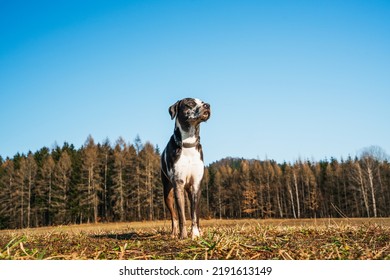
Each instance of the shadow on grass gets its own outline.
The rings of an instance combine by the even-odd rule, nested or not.
[[[149,233],[144,233],[128,232],[130,233],[114,234],[107,234],[91,235],[92,238],[99,239],[105,239],[124,240],[139,240],[139,241],[155,239],[156,238],[160,238],[168,234],[164,233],[155,234]]]

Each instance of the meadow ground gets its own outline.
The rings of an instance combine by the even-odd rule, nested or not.
[[[313,259],[317,260],[344,259],[360,260],[365,259],[373,259],[390,260],[390,218],[366,219],[333,219],[261,220],[200,220],[203,232],[202,237],[196,240],[179,240],[170,238],[170,221],[95,224],[62,226],[16,230],[0,230],[0,260],[17,260],[54,259],[58,260],[127,259],[149,260],[154,259],[183,259],[187,260],[196,259],[216,259],[220,260],[229,259],[239,260],[262,259],[285,259],[290,260]]]

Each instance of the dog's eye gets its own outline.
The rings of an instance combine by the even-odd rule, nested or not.
[[[186,104],[187,109],[188,108],[192,108],[196,106],[195,102],[190,102]]]

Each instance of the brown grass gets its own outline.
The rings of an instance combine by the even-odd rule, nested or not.
[[[167,221],[78,225],[18,230],[6,230],[0,231],[0,259],[14,259],[18,260],[31,259],[58,259],[62,260],[95,259],[140,259],[144,260],[155,259],[246,259],[318,259],[322,260],[335,259],[385,259],[390,260],[390,218],[386,219],[321,219],[313,220],[309,219],[289,220],[202,220],[203,236],[197,240],[171,240],[169,232],[171,223]]]

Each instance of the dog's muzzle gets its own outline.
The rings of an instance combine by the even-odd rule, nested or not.
[[[207,121],[210,117],[211,113],[211,109],[209,104],[208,103],[204,103],[202,107],[203,107],[203,108],[202,112],[201,117],[203,121]]]

